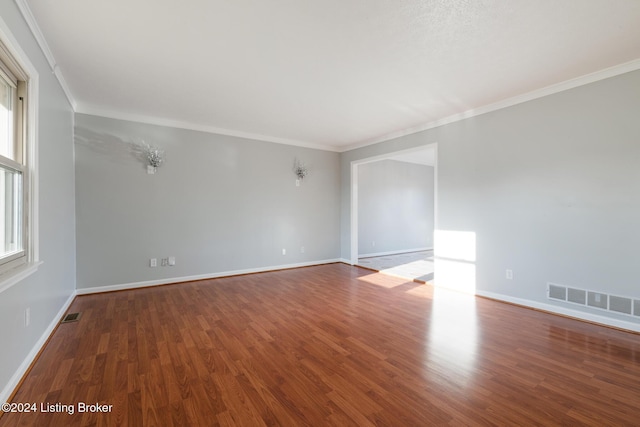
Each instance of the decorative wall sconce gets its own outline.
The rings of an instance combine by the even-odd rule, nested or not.
[[[164,150],[160,150],[158,147],[152,146],[143,141],[142,144],[144,148],[144,152],[148,161],[147,170],[147,174],[155,174],[156,170],[164,161]]]
[[[296,159],[294,163],[293,171],[297,177],[296,184],[296,186],[299,186],[301,181],[308,175],[308,170],[307,166],[303,163]]]

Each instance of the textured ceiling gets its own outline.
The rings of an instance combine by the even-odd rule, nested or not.
[[[79,112],[167,123],[276,141],[341,149],[378,140],[402,131],[640,58],[640,0],[320,0],[233,0],[109,0],[26,0],[49,46]]]

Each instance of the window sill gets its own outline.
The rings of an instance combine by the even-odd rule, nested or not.
[[[14,285],[26,278],[37,271],[39,266],[44,262],[38,261],[25,264],[15,268],[7,271],[0,275],[0,294]]]

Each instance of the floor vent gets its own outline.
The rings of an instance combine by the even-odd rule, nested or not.
[[[62,323],[66,323],[75,322],[79,320],[81,316],[81,312],[76,312],[78,313],[70,313],[65,316],[61,322]]]
[[[566,302],[622,314],[640,317],[640,299],[636,299],[593,291],[568,287],[552,283],[548,283],[548,298],[554,300]]]

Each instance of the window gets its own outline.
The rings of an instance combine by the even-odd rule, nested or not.
[[[29,218],[27,218],[28,199],[27,195],[29,172],[27,161],[27,142],[26,138],[27,120],[27,85],[26,76],[22,70],[17,64],[4,45],[0,44],[0,275],[8,270],[26,263],[28,259],[28,232]]]

